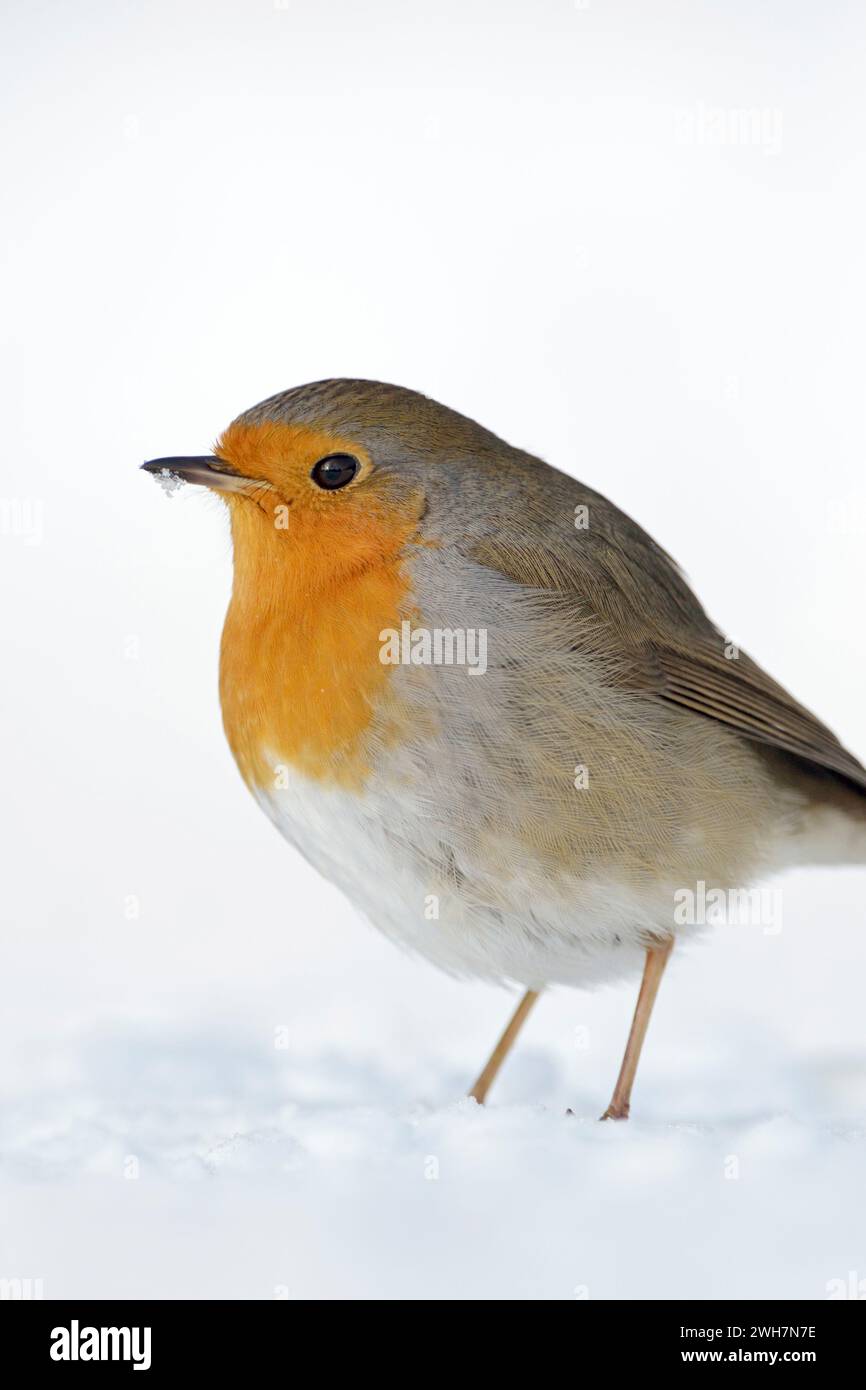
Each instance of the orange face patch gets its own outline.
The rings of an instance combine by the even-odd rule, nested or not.
[[[245,425],[235,422],[222,434],[215,447],[215,453],[243,475],[264,478],[278,491],[297,500],[302,498],[312,505],[321,504],[323,495],[310,478],[311,471],[318,460],[332,453],[349,453],[359,460],[361,467],[351,486],[358,486],[372,471],[373,465],[367,450],[358,443],[306,425],[275,423]]]
[[[271,424],[248,426],[233,424],[219,440],[215,452],[238,472],[271,485],[249,496],[228,493],[234,551],[234,583],[221,646],[220,690],[226,734],[242,774],[249,784],[277,787],[282,763],[318,780],[358,786],[369,768],[368,730],[376,717],[378,733],[399,723],[398,711],[389,707],[387,684],[391,668],[379,661],[381,630],[398,626],[413,610],[404,563],[406,546],[413,540],[423,505],[422,495],[396,491],[389,481],[377,478],[374,462],[360,444],[304,426]],[[320,458],[346,452],[359,460],[359,472],[347,486],[331,492],[320,489],[309,475]]]

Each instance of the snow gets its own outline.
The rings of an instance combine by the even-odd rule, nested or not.
[[[209,885],[186,860],[192,911],[180,942],[175,921],[107,920],[76,947],[64,922],[21,933],[2,997],[16,1047],[3,1052],[2,1165],[4,1269],[43,1280],[47,1296],[496,1298],[825,1297],[830,1281],[866,1274],[866,1216],[861,1198],[866,1145],[866,1061],[860,1000],[864,951],[858,874],[798,874],[785,882],[786,923],[778,937],[735,926],[681,952],[664,983],[628,1124],[599,1123],[626,1031],[634,991],[556,992],[541,1000],[484,1110],[461,1096],[513,1003],[504,992],[449,980],[400,955],[361,924],[338,897],[287,860],[296,903],[274,903],[275,874],[289,851],[255,818],[255,844]],[[157,839],[151,891],[172,890],[182,843],[170,834]],[[317,910],[298,912],[297,884]],[[823,907],[820,951],[814,932]]]
[[[162,468],[159,472],[152,475],[159,486],[166,496],[170,497],[185,485],[185,480],[168,468]]]

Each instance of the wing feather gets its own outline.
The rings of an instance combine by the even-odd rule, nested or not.
[[[866,792],[866,769],[818,719],[743,652],[726,656],[726,640],[711,622],[673,561],[643,530],[599,495],[591,493],[596,534],[584,533],[573,546],[534,544],[524,536],[513,544],[500,536],[473,542],[469,550],[476,561],[531,589],[554,592],[573,602],[579,615],[602,627],[607,641],[634,688],[717,721],[751,740],[789,753],[809,764],[831,771]]]

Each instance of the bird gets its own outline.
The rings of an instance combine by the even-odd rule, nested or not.
[[[866,770],[833,733],[711,622],[677,564],[638,524],[597,491],[420,392],[368,379],[332,378],[280,391],[236,417],[207,456],[154,458],[142,466],[168,486],[203,485],[228,505],[233,553],[233,583],[220,646],[220,695],[225,735],[244,782],[281,834],[391,940],[454,976],[520,988],[520,1002],[468,1094],[482,1105],[529,1012],[546,988],[640,979],[639,992],[616,1084],[602,1119],[625,1120],[654,1001],[675,941],[702,932],[681,904],[739,893],[795,864],[866,864]]]

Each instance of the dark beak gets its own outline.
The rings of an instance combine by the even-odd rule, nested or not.
[[[251,487],[269,487],[265,481],[248,478],[234,472],[223,460],[215,456],[199,456],[195,457],[163,457],[144,462],[142,469],[159,477],[177,478],[189,483],[207,486],[217,491],[230,492],[244,492]]]

